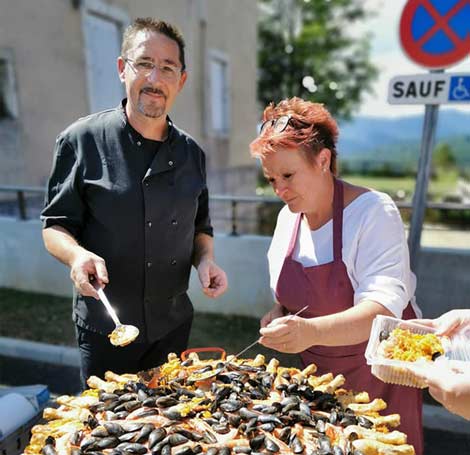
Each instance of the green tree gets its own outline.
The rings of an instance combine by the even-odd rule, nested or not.
[[[435,147],[432,159],[432,163],[435,168],[445,170],[450,168],[454,168],[456,165],[456,159],[453,152],[451,147],[448,143],[442,142]]]
[[[258,93],[260,103],[264,106],[271,101],[277,102],[286,97],[298,96],[312,101],[324,103],[333,115],[348,118],[360,103],[363,92],[371,90],[371,83],[377,74],[377,70],[369,60],[370,48],[370,35],[355,36],[350,32],[353,24],[364,19],[368,14],[363,5],[363,0],[260,0],[260,18],[258,27],[259,47],[258,55],[259,67]]]

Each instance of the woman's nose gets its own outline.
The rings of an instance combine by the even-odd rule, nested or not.
[[[275,188],[274,190],[277,196],[281,198],[286,194],[287,190],[288,189],[286,185],[278,184]]]

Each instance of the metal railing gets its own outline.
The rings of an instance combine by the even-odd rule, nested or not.
[[[230,215],[229,219],[231,226],[231,235],[239,235],[238,228],[240,218],[238,212],[238,208],[240,204],[257,204],[282,205],[282,203],[277,197],[257,196],[214,195],[210,197],[211,202],[218,202],[230,204]],[[16,197],[16,209],[17,215],[20,220],[24,220],[28,219],[27,212],[27,206],[25,194],[32,194],[44,196],[45,188],[41,187],[23,186],[10,186],[2,185],[0,188],[0,195],[3,193],[14,193]],[[450,210],[461,211],[470,211],[470,204],[447,202],[428,202],[425,208],[446,211]],[[396,205],[400,209],[412,210],[412,203],[405,201],[396,201]]]
[[[45,192],[45,188],[41,187],[19,186],[14,186],[2,185],[0,188],[0,193],[16,193],[16,202],[17,208],[18,218],[22,220],[27,220],[27,208],[26,204],[25,193],[32,194],[39,194],[43,196]]]

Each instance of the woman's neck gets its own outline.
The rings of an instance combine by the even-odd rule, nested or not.
[[[333,174],[328,173],[322,186],[323,191],[319,192],[315,200],[315,207],[304,213],[304,215],[310,230],[316,230],[320,228],[330,220],[333,216],[334,179]]]

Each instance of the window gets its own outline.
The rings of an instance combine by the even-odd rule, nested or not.
[[[91,113],[115,107],[124,95],[124,90],[118,76],[116,60],[120,53],[120,49],[123,29],[129,22],[128,16],[120,9],[112,5],[108,5],[100,0],[86,0],[82,12],[82,20],[85,39],[85,48],[88,82],[89,104]]]
[[[218,136],[227,136],[230,130],[230,100],[229,69],[227,56],[217,51],[211,51],[209,60],[210,82],[210,95],[211,117],[211,128],[213,133]]]
[[[12,62],[11,52],[0,49],[0,120],[7,119],[16,119],[18,114],[17,109],[16,87]]]

